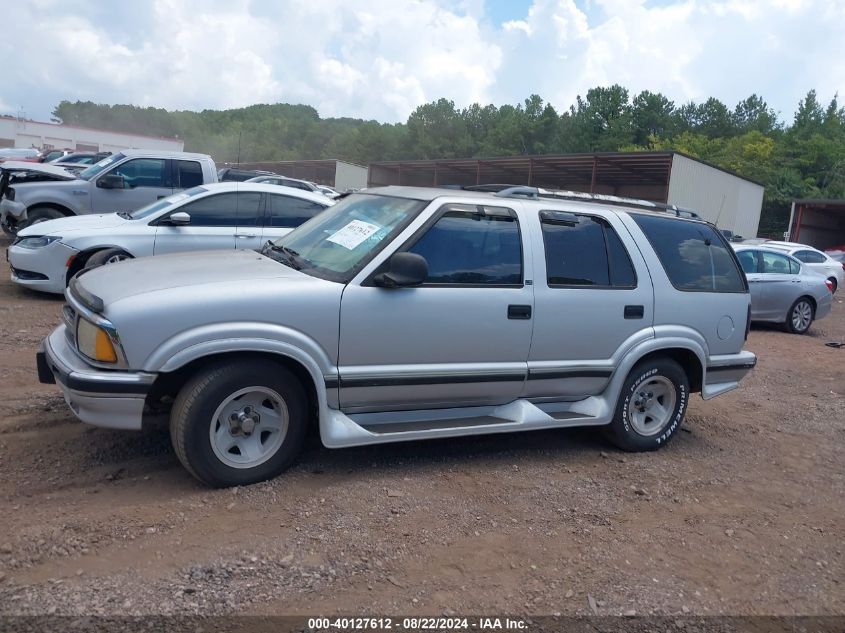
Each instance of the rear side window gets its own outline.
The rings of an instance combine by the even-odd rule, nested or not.
[[[325,206],[314,202],[289,196],[270,194],[268,198],[269,205],[268,212],[268,222],[269,226],[293,228],[297,227],[324,210]]]
[[[667,217],[650,216],[632,213],[632,217],[643,231],[657,254],[666,273],[674,287],[683,291],[716,292],[747,292],[747,287],[733,254],[718,231],[706,224]]]
[[[203,179],[202,168],[199,162],[194,161],[176,160],[177,172],[177,182],[176,187],[183,189],[191,188],[203,184]]]
[[[793,259],[784,255],[768,252],[761,252],[762,266],[762,272],[768,274],[798,274],[800,268],[798,263]]]
[[[570,214],[563,214],[560,219],[543,219],[542,223],[547,273],[548,286],[579,286],[632,288],[636,286],[636,276],[629,255],[617,234],[607,222],[600,218]]]
[[[798,251],[793,254],[793,256],[803,262],[808,263],[823,263],[826,261],[826,257],[820,253],[815,252],[807,250]]]
[[[483,215],[473,212],[452,211],[445,213],[408,251],[424,256],[428,264],[427,284],[506,285],[522,285],[522,256],[519,229],[516,219],[508,215]]]

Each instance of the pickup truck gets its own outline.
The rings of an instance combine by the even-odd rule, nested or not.
[[[113,154],[77,174],[56,165],[10,161],[0,164],[0,223],[7,234],[15,234],[17,230],[38,222],[74,215],[122,211],[129,212],[183,189],[218,181],[216,165],[209,156],[202,154],[132,149]]]

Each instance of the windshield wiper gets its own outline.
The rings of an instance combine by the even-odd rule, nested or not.
[[[262,249],[260,254],[269,255],[268,251],[273,253],[277,256],[272,258],[296,270],[301,270],[303,261],[299,253],[283,245],[275,245],[272,241],[268,241]]]

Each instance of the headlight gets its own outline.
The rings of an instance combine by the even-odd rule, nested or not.
[[[23,237],[19,238],[15,241],[14,245],[25,248],[36,249],[46,246],[62,239],[60,236],[34,236],[30,237]]]
[[[80,352],[86,356],[92,359],[100,362],[113,363],[117,361],[115,349],[107,332],[101,328],[83,319],[79,319],[77,327],[77,344]]]

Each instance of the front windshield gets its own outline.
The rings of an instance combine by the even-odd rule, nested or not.
[[[82,171],[78,177],[84,180],[89,180],[117,161],[123,159],[125,155],[118,153],[107,157]]]
[[[425,207],[426,201],[375,195],[357,194],[348,197],[313,218],[290,233],[272,243],[272,250],[284,252],[296,258],[295,265],[304,272],[334,281],[347,282],[385,245],[409,223]]]
[[[128,217],[133,220],[142,219],[153,215],[159,211],[179,203],[199,194],[207,192],[208,189],[201,187],[195,187],[190,189],[173,194],[165,198],[163,198],[129,213]]]

